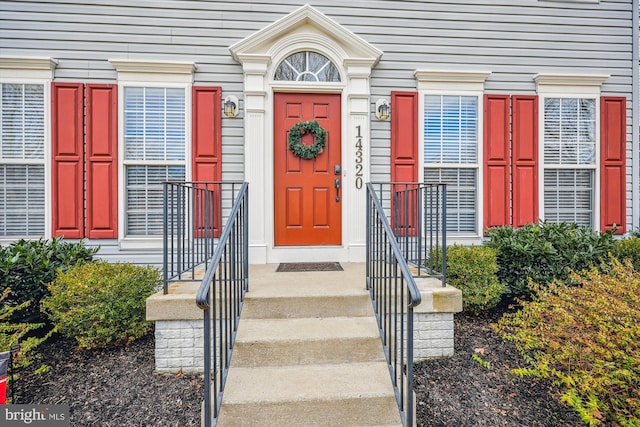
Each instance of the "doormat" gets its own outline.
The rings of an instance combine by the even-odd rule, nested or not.
[[[279,272],[304,272],[327,271],[344,271],[339,262],[305,262],[303,263],[280,263],[276,271]]]

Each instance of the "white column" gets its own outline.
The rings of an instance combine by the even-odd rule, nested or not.
[[[266,141],[265,129],[266,83],[266,73],[271,57],[264,55],[246,55],[241,58],[244,72],[245,123],[245,179],[249,184],[249,255],[251,263],[265,263],[267,259],[267,247],[266,226],[263,209],[266,205],[265,194],[268,193],[266,187],[265,147]]]
[[[370,88],[369,79],[374,60],[364,59],[346,59],[344,65],[347,71],[346,106],[346,118],[343,147],[343,172],[345,204],[343,215],[345,226],[345,232],[349,261],[354,262],[361,262],[365,260],[366,221],[364,217],[366,210],[366,184],[370,178],[370,159],[371,155],[370,132]]]

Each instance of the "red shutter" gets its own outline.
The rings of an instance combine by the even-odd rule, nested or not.
[[[67,238],[84,238],[83,209],[83,118],[83,85],[74,83],[52,83],[52,232],[53,236],[63,236]]]
[[[117,85],[88,84],[86,92],[87,100],[86,124],[87,128],[86,147],[87,176],[86,193],[86,238],[117,238],[117,215],[118,211],[117,182],[118,171],[117,166]]]
[[[222,176],[221,171],[221,87],[208,87],[194,86],[192,95],[193,157],[193,181],[221,181]]]
[[[626,181],[625,177],[626,171],[626,97],[601,97],[601,162],[600,166],[601,176],[601,193],[600,226],[602,231],[613,229],[614,224],[617,228],[616,234],[624,234],[626,230]]]
[[[192,168],[193,181],[208,182],[218,182],[222,181],[221,140],[221,87],[215,87],[193,86],[192,91]],[[219,235],[221,224],[219,185],[208,186],[216,192],[213,202],[206,203],[198,197],[195,202],[196,212],[200,212],[196,217],[196,230],[201,236],[204,229],[213,225],[215,237]],[[205,215],[205,211],[211,213]]]
[[[484,96],[484,224],[484,229],[497,226],[510,225],[509,215],[510,205],[510,180],[509,147],[510,138],[509,127],[510,104],[508,95],[497,95],[489,94]]]
[[[513,135],[512,153],[513,207],[513,216],[512,225],[517,228],[526,224],[537,223],[539,218],[538,209],[538,96],[530,96],[520,95],[512,97],[513,119],[512,131]]]
[[[418,94],[414,92],[391,92],[391,182],[418,182]]]
[[[419,162],[418,153],[418,94],[414,92],[391,92],[391,181],[397,183],[418,183]],[[396,193],[396,191],[406,190],[417,186],[396,185],[396,188],[392,189],[392,196],[397,204],[392,215],[392,227],[396,228],[396,234],[401,235],[415,235],[417,231],[416,225],[418,212],[416,194],[406,197],[406,193]]]

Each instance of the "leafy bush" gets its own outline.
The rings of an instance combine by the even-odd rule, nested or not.
[[[42,323],[48,320],[40,311],[40,300],[49,293],[45,285],[55,279],[57,269],[65,270],[79,261],[91,261],[99,248],[87,248],[83,242],[71,243],[63,242],[61,237],[48,240],[41,239],[36,241],[19,240],[6,247],[0,247],[0,292],[11,289],[6,299],[2,302],[2,306],[16,306],[28,301],[32,303],[20,310],[13,313],[10,320],[19,323]]]
[[[505,226],[491,229],[487,232],[490,239],[487,245],[497,250],[498,269],[498,279],[505,283],[507,296],[526,299],[530,297],[529,278],[534,282],[543,285],[557,279],[566,280],[569,276],[569,270],[579,271],[601,263],[614,248],[615,242],[612,231],[602,233],[594,231],[589,227],[579,226],[572,223],[552,223],[545,222],[538,224],[529,224],[517,229]]]
[[[505,286],[497,280],[496,250],[486,246],[475,246],[467,247],[459,245],[447,246],[447,283],[461,290],[463,297],[463,309],[476,314],[495,307],[501,299]]]
[[[145,320],[145,301],[154,291],[160,282],[160,271],[150,266],[144,267],[126,263],[110,263],[102,261],[94,263],[82,263],[70,268],[65,272],[60,271],[56,279],[47,287],[52,294],[42,301],[42,307],[52,320],[57,331],[70,338],[75,338],[81,348],[100,348],[113,344],[117,345],[126,344],[148,333],[152,324]]]
[[[513,371],[519,375],[550,378],[565,390],[561,399],[574,408],[588,425],[597,425],[606,420],[612,424],[631,427],[640,425],[640,321],[640,272],[613,259],[608,272],[603,273],[594,268],[582,275],[571,274],[578,286],[568,286],[556,281],[547,286],[534,285],[533,301],[523,303],[523,308],[518,312],[505,315],[499,322],[497,328],[503,337],[514,342],[530,366]]]
[[[13,345],[19,344],[20,348],[14,361],[17,367],[21,367],[28,366],[34,356],[33,351],[41,342],[48,338],[47,333],[42,337],[35,336],[32,332],[40,330],[45,324],[27,323],[13,323],[8,320],[18,312],[25,309],[30,303],[30,300],[16,306],[0,306],[0,352],[9,351]],[[6,289],[0,296],[0,303],[4,302],[10,293],[10,289]]]
[[[637,271],[640,271],[640,237],[632,237],[625,239],[617,240],[613,252],[614,256],[622,261],[628,259],[632,264]]]

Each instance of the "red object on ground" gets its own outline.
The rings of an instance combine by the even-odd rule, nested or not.
[[[0,354],[0,404],[6,404],[6,389],[8,368],[10,357],[10,352],[4,352]]]

